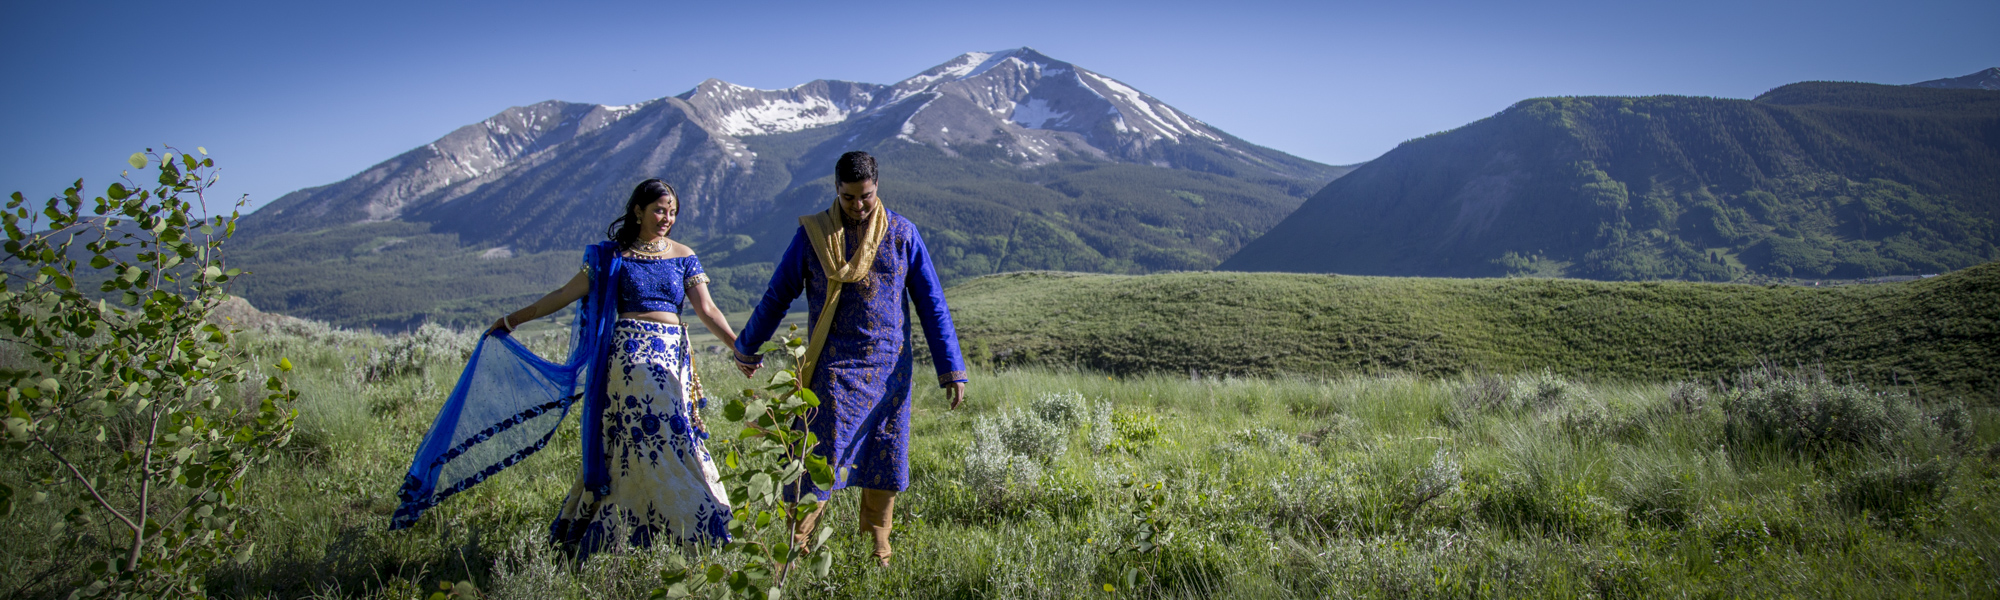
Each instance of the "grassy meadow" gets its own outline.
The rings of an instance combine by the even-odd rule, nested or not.
[[[947,411],[941,392],[920,389],[914,405],[911,488],[898,498],[894,566],[870,567],[868,539],[855,533],[857,496],[837,493],[829,520],[838,557],[830,576],[799,581],[788,594],[797,598],[1851,597],[2000,597],[2000,411],[1984,396],[1862,381],[1842,369],[1738,369],[1722,377],[1604,371],[1589,367],[1546,369],[1463,351],[1452,370],[1361,364],[1307,374],[1282,370],[1227,376],[1169,368],[1118,371],[1061,366],[1061,351],[1012,364],[992,359],[998,336],[996,296],[1041,303],[1064,289],[1043,276],[1014,276],[1034,283],[1000,295],[986,278],[952,290],[968,346],[987,344],[964,407]],[[574,417],[545,451],[433,509],[411,530],[385,530],[410,456],[462,367],[474,337],[433,326],[396,338],[284,320],[246,333],[241,341],[262,365],[288,356],[301,395],[299,428],[284,457],[245,480],[259,550],[251,561],[209,574],[211,593],[229,598],[420,598],[444,582],[471,581],[487,598],[646,598],[666,568],[706,558],[700,549],[660,548],[602,555],[577,568],[546,546],[547,527],[579,470]],[[66,541],[98,535],[61,526],[65,499],[21,506],[0,532],[0,594],[18,598],[60,598],[89,559]],[[1357,327],[1393,328],[1447,314],[1467,298],[1448,286],[1513,285],[1599,312],[1645,290],[1697,294],[1675,286],[1643,284],[1568,299],[1566,283],[1411,280],[1413,308],[1403,320],[1353,309],[1315,313]],[[722,354],[701,354],[697,364],[712,394],[743,384]],[[1941,279],[1830,292],[1877,300],[1954,283]],[[545,356],[562,352],[561,330],[528,329],[520,336]],[[1773,307],[1825,291],[1740,287]],[[1152,332],[1193,321],[1164,303]],[[1604,349],[1617,340],[1577,349],[1547,349],[1549,361]],[[1080,313],[1047,301],[1039,308],[1053,324]],[[1225,274],[1156,276],[1164,287]],[[1132,304],[1106,305],[1095,315],[1138,315]],[[1548,309],[1528,295],[1515,308],[1535,316]],[[1273,328],[1247,337],[1272,342],[1296,330]],[[1350,286],[1387,285],[1371,278],[1324,278]],[[1167,357],[1191,347],[1161,345],[1142,355]],[[1486,343],[1505,346],[1511,330],[1495,327]],[[1078,340],[1101,335],[1088,323],[1071,326]],[[1713,306],[1705,314],[1766,313]],[[1586,336],[1599,323],[1571,321]]]
[[[1625,381],[1716,380],[1765,363],[1817,365],[1842,380],[2000,401],[2000,262],[1902,283],[1818,287],[1671,282],[1607,282],[1553,279],[1468,279],[1369,277],[1274,273],[1196,272],[1138,276],[1043,272],[1012,273],[975,279],[952,288],[950,297],[964,348],[974,362],[999,365],[1023,364],[1070,365],[1117,374],[1164,372],[1271,376],[1285,373],[1318,375],[1412,373],[1443,378],[1481,372],[1510,373],[1549,370],[1566,376]]]

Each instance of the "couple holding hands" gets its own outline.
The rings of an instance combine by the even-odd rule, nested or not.
[[[412,464],[391,529],[407,527],[426,509],[544,447],[575,400],[582,398],[583,469],[551,528],[552,540],[581,558],[618,544],[646,547],[658,541],[710,544],[728,542],[729,500],[704,441],[709,434],[697,411],[705,403],[680,314],[687,307],[733,351],[737,367],[747,378],[762,365],[757,350],[772,336],[790,303],[804,292],[810,309],[810,339],[800,378],[823,402],[808,426],[820,442],[814,450],[840,473],[830,490],[802,483],[823,501],[841,487],[861,487],[861,530],[873,536],[875,558],[886,567],[895,495],[907,487],[913,337],[904,307],[909,301],[933,353],[938,385],[946,389],[954,409],[963,399],[967,374],[940,283],[919,233],[908,220],[881,205],[875,159],[864,152],[848,152],[835,165],[835,206],[800,219],[801,226],[778,262],[767,289],[739,337],[708,295],[708,278],[693,250],[668,238],[682,203],[670,186],[654,178],[638,184],[604,241],[586,248],[584,268],[563,287],[496,321],[474,354]],[[536,356],[507,335],[521,323],[547,316],[580,300],[569,360],[556,364]],[[795,537],[810,535],[825,507],[793,525]]]

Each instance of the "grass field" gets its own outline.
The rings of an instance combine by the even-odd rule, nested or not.
[[[1786,319],[1832,318],[1840,306],[1884,312],[1841,317],[1839,335],[1915,331],[1894,339],[1914,353],[1879,350],[1883,363],[1921,374],[1928,357],[1967,351],[1924,334],[1990,315],[1992,304],[1938,309],[1926,318],[1871,324],[1939,296],[1989,293],[1991,273],[1975,270],[1922,282],[1828,290],[1565,282],[1406,280],[1403,298],[1386,291],[1398,281],[1268,275],[1293,289],[1259,299],[1331,321],[1348,314],[1349,324],[1280,326],[1198,343],[1229,328],[1284,321],[1235,294],[1249,277],[1202,273],[1143,278],[1018,275],[976,280],[951,292],[967,345],[987,344],[965,406],[946,411],[941,393],[919,389],[913,416],[912,487],[899,498],[895,566],[867,567],[868,541],[854,532],[856,497],[837,494],[830,522],[838,559],[831,575],[794,586],[796,598],[1315,597],[1993,597],[2000,594],[2000,411],[1977,395],[1853,383],[1845,372],[1726,372],[1721,381],[1678,362],[1632,370],[1630,366],[1766,338],[1702,368],[1754,365],[1761,352],[1814,327]],[[659,569],[704,557],[678,548],[602,556],[573,569],[545,546],[546,527],[579,470],[573,419],[547,450],[433,509],[412,530],[385,531],[410,455],[462,366],[472,338],[434,328],[391,338],[303,324],[249,334],[244,342],[264,365],[286,355],[298,368],[300,428],[285,457],[246,480],[260,551],[252,561],[210,575],[210,590],[224,598],[418,598],[442,582],[471,580],[488,598],[643,598],[657,585]],[[0,530],[0,595],[61,598],[83,565],[93,532],[63,529],[61,500],[25,505]],[[1203,364],[1197,379],[1174,362],[1253,338],[1265,362]],[[1391,356],[1405,331],[1439,332],[1431,347],[1453,351],[1409,354],[1410,362],[1338,357]],[[710,390],[741,384],[721,354],[697,358]],[[559,329],[527,330],[519,335],[547,356],[562,348]],[[1357,348],[1284,361],[1347,334]],[[1230,323],[1198,309],[1214,303],[1260,319]],[[1117,338],[1107,321],[1144,319],[1145,330]],[[1090,341],[1133,340],[1110,350],[1086,350]],[[1616,316],[1635,323],[1622,338],[1613,336]],[[1617,343],[1652,344],[1593,358]],[[996,347],[1034,360],[999,361]],[[1667,301],[1703,302],[1671,313]],[[1673,324],[1705,314],[1709,326]]]
[[[2000,395],[2000,262],[1918,281],[1819,288],[1675,282],[1601,282],[1580,280],[1395,278],[1265,273],[1196,272],[1145,276],[1018,273],[977,278],[953,288],[950,296],[966,352],[978,363],[1072,365],[1119,374],[1159,372],[1255,375],[1293,374],[1412,373],[1435,376],[1551,370],[1566,376],[1625,381],[1711,380],[1766,363],[1819,366],[1841,379],[1995,401]]]

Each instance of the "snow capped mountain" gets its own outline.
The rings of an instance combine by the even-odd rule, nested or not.
[[[695,88],[676,97],[689,103],[696,118],[712,128],[729,135],[738,136],[785,133],[840,123],[855,114],[870,108],[875,96],[886,86],[840,81],[818,80],[783,90],[759,90],[709,78]]]
[[[893,118],[899,122],[892,137],[908,142],[932,145],[954,156],[961,145],[995,146],[1003,150],[1004,161],[1028,167],[1048,164],[1070,156],[1146,164],[1172,164],[1158,153],[1160,146],[1187,143],[1208,144],[1254,164],[1268,162],[1267,152],[1236,140],[1181,111],[1122,82],[1023,47],[999,52],[970,52],[890,86],[821,80],[784,90],[758,90],[712,79],[677,97],[690,102],[698,119],[711,129],[734,136],[786,133],[810,128]],[[853,140],[857,145],[879,141],[862,134]],[[1277,167],[1274,172],[1291,176],[1291,169]]]
[[[460,233],[462,243],[526,245],[526,250],[568,247],[602,233],[599,219],[635,180],[665,177],[683,193],[683,223],[710,234],[732,230],[771,211],[777,194],[817,177],[839,152],[898,144],[933,148],[951,158],[1027,168],[1071,160],[1125,163],[1247,177],[1310,181],[1313,188],[1343,171],[1244,142],[1122,82],[1024,47],[1000,52],[970,52],[891,85],[821,79],[782,90],[762,90],[710,79],[683,93],[626,106],[608,106],[551,101],[509,109],[334,184],[292,192],[253,214],[250,223],[267,232],[314,230],[350,223],[401,219],[431,223],[434,231]],[[818,130],[805,148],[767,140]],[[759,155],[758,146],[781,149],[782,160],[770,161]],[[798,164],[815,164],[809,176],[795,177],[790,171]]]
[[[413,201],[457,184],[461,185],[504,171],[520,157],[534,154],[597,130],[637,110],[642,105],[608,106],[549,101],[525,107],[513,107],[478,123],[464,126],[433,142],[376,165],[353,177],[330,185],[296,191],[278,199],[259,213],[291,213],[277,225],[282,230],[296,229],[286,224],[311,227],[311,221],[350,222],[384,221],[398,218]]]

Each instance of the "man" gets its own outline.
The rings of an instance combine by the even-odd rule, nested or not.
[[[839,475],[831,488],[862,487],[860,530],[874,536],[874,555],[883,566],[889,565],[891,516],[896,493],[907,487],[912,355],[904,302],[913,302],[931,351],[939,385],[947,390],[952,409],[962,403],[967,377],[943,291],[919,234],[908,220],[886,209],[877,194],[878,178],[874,157],[859,151],[843,154],[835,168],[836,205],[823,212],[800,218],[801,226],[777,265],[767,291],[735,344],[737,366],[749,377],[763,360],[755,352],[770,338],[791,302],[804,291],[810,310],[810,342],[801,367],[801,378],[822,402],[809,426],[820,442],[813,452],[824,456]],[[825,509],[794,523],[794,538],[803,544]],[[832,490],[819,490],[807,478],[803,484],[824,502]]]

